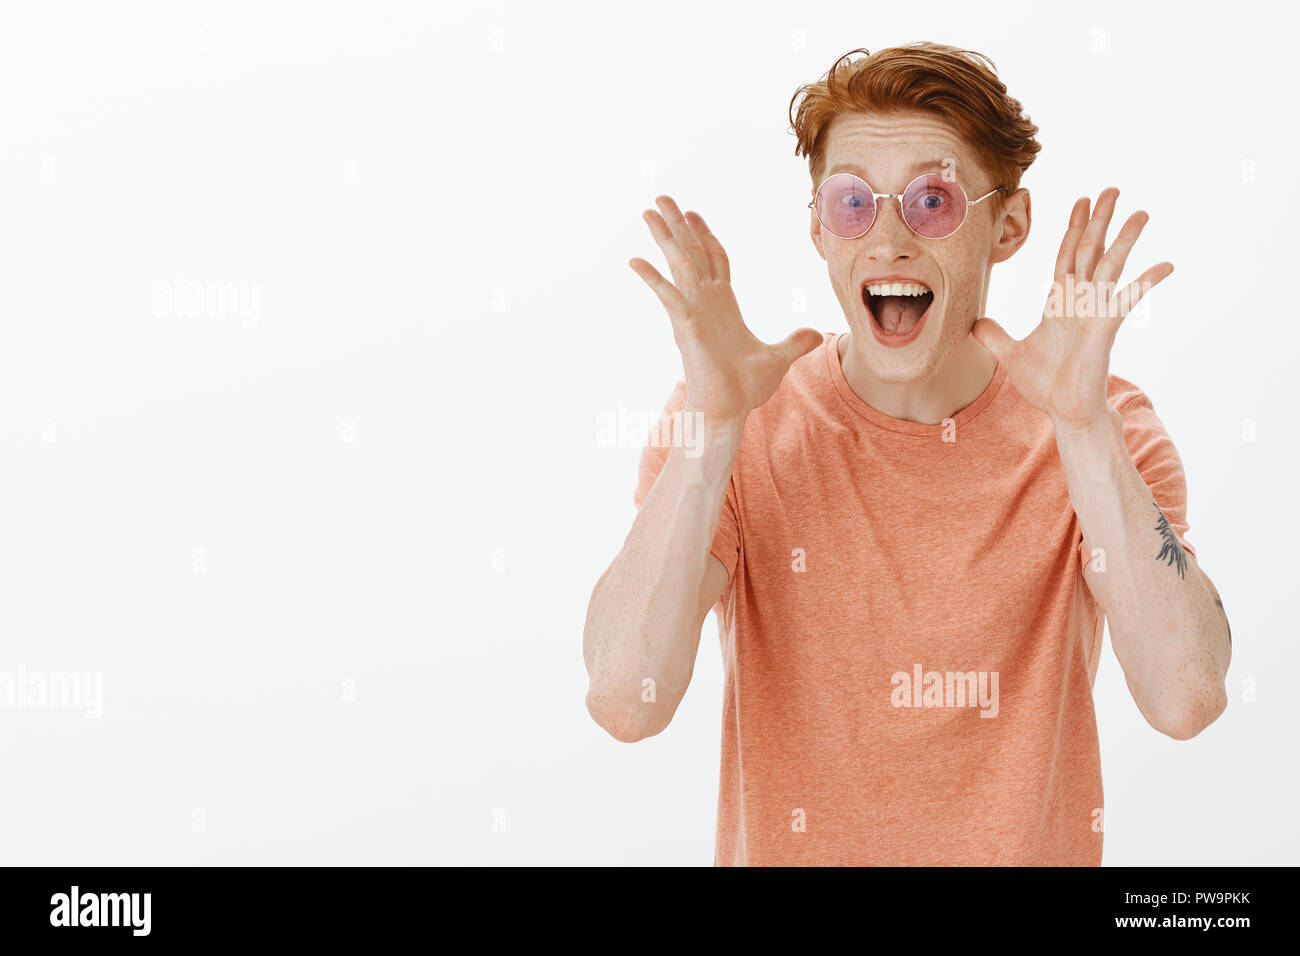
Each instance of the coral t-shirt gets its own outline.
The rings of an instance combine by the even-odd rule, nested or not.
[[[1000,365],[982,395],[941,425],[895,420],[871,408],[849,388],[838,357],[839,334],[827,333],[822,345],[795,363],[771,399],[749,416],[711,550],[730,572],[717,617],[725,672],[715,865],[1099,865],[1102,855],[1103,793],[1093,693],[1104,619],[1083,578],[1084,562],[1105,560],[1085,550],[1049,419],[1019,396]],[[1185,481],[1179,456],[1144,392],[1112,375],[1108,399],[1121,415],[1127,447],[1154,498],[1188,552]],[[666,441],[644,448],[634,501],[639,508],[667,458]],[[669,416],[685,404],[685,381],[679,381],[662,414]]]

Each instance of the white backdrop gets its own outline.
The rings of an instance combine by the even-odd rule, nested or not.
[[[640,4],[160,3],[6,5],[0,19],[0,438],[0,676],[25,689],[0,708],[0,862],[41,864],[252,863],[711,864],[722,692],[718,641],[709,621],[690,693],[666,733],[630,747],[613,741],[587,717],[580,636],[590,590],[633,520],[637,417],[657,411],[681,371],[666,316],[625,262],[636,254],[663,263],[639,215],[661,191],[702,212],[727,246],[747,322],[770,341],[801,325],[846,327],[808,233],[808,172],[787,129],[790,96],[848,50],[930,38],[987,52],[1041,129],[1042,155],[1026,177],[1036,217],[1028,246],[995,272],[988,312],[1019,336],[1036,321],[1071,201],[1120,186],[1119,219],[1140,205],[1152,214],[1133,261],[1173,260],[1178,271],[1152,294],[1149,317],[1122,330],[1111,367],[1149,392],[1188,468],[1191,539],[1227,605],[1235,641],[1227,714],[1189,743],[1165,739],[1141,720],[1108,643],[1096,686],[1107,802],[1106,864],[1296,864],[1297,854],[1295,473],[1297,192],[1293,19],[1284,6],[1095,4],[1082,14],[1048,5],[710,4],[696,1]],[[84,697],[43,706],[34,688],[65,673],[87,674]]]

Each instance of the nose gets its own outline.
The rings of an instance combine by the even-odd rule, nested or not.
[[[893,262],[913,258],[919,251],[916,236],[903,220],[900,200],[882,197],[877,200],[875,221],[862,239],[867,245],[865,252],[868,257],[881,262]]]

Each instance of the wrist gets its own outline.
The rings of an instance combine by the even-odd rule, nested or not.
[[[1065,420],[1049,413],[1058,442],[1063,441],[1076,445],[1087,446],[1097,446],[1110,443],[1117,437],[1122,438],[1122,416],[1112,407],[1108,405],[1095,415],[1085,419]]]
[[[1108,407],[1107,412],[1095,419],[1084,422],[1060,422],[1053,419],[1057,446],[1068,477],[1074,481],[1112,483],[1122,468],[1132,466],[1123,433],[1123,420],[1117,411]]]
[[[714,463],[728,471],[738,453],[743,435],[745,416],[723,419],[717,419],[697,410],[684,408],[677,413],[677,420],[674,424],[674,451],[687,460],[705,464]]]
[[[690,421],[683,423],[691,432],[709,444],[729,445],[733,444],[738,446],[748,414],[742,414],[726,418],[721,418],[687,407],[679,413]]]

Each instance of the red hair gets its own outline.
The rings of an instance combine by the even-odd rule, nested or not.
[[[861,47],[841,56],[819,81],[799,87],[790,103],[791,126],[797,139],[796,155],[808,157],[814,185],[819,181],[825,168],[827,135],[834,119],[843,114],[915,109],[941,117],[969,144],[997,186],[1013,191],[1041,148],[1034,136],[1039,130],[1023,112],[1020,102],[1008,95],[992,61],[982,54],[936,43],[922,42],[880,50],[874,55]],[[865,58],[852,59],[861,52]]]

